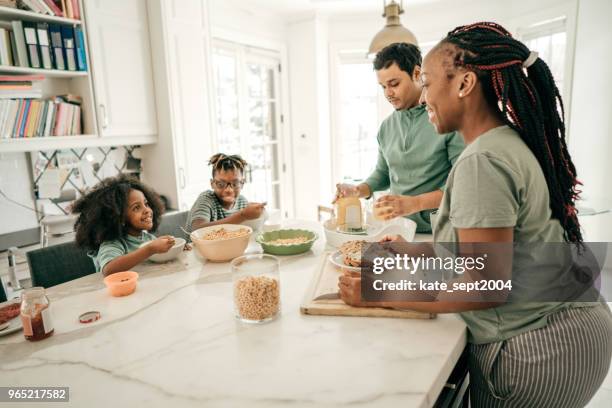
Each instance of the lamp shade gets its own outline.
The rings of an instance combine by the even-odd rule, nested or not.
[[[403,42],[417,45],[417,39],[413,33],[401,25],[399,15],[402,11],[398,3],[393,2],[386,6],[384,16],[387,20],[385,27],[378,32],[371,41],[368,52],[368,56],[373,56],[385,47],[391,44]]]

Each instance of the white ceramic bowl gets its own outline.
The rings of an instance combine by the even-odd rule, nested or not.
[[[241,223],[241,225],[244,225],[249,227],[254,231],[260,231],[268,218],[268,213],[266,209],[264,209],[264,210],[259,218],[250,220],[246,220]]]
[[[327,220],[324,224],[324,229],[327,243],[333,247],[338,248],[346,242],[354,240],[364,240],[370,242],[377,242],[386,235],[390,235],[397,234],[402,236],[407,242],[413,242],[416,230],[416,223],[409,219],[399,217],[375,228],[368,229],[369,233],[364,235],[349,234],[336,231],[335,220]]]
[[[203,257],[212,262],[224,262],[229,261],[243,254],[248,246],[250,238],[253,232],[252,228],[246,225],[228,224],[222,224],[213,226],[201,228],[194,231],[190,234],[191,240],[197,252]],[[221,228],[231,231],[247,228],[248,232],[247,234],[237,237],[225,239],[211,240],[202,239],[205,235]]]
[[[186,239],[175,237],[175,242],[174,246],[165,253],[154,254],[147,259],[157,263],[162,263],[170,261],[178,257],[183,251],[184,247],[186,243]],[[141,244],[141,247],[148,245],[151,241]]]

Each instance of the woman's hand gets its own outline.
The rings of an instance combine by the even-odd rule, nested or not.
[[[173,236],[167,236],[162,236],[157,238],[147,245],[146,246],[151,252],[151,254],[165,253],[174,246],[175,240]]]
[[[390,195],[384,195],[375,202],[374,208],[375,213],[379,219],[388,220],[402,216],[413,214],[422,210],[420,200],[414,196]]]
[[[404,236],[399,235],[395,234],[397,235],[386,235],[378,242],[381,243],[404,243],[408,242],[402,237]]]
[[[340,297],[347,305],[358,307],[363,307],[367,306],[365,302],[361,300],[361,276],[357,273],[345,272],[341,277],[340,275],[338,284]]]

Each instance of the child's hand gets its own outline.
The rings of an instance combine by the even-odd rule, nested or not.
[[[262,214],[265,208],[266,203],[249,203],[245,208],[241,210],[241,214],[245,219],[250,220],[259,218]]]
[[[170,236],[161,236],[152,241],[151,243],[146,246],[153,254],[162,253],[166,253],[175,243],[174,237]]]
[[[190,244],[186,243],[183,249],[183,251],[188,251],[192,250],[192,246]]]

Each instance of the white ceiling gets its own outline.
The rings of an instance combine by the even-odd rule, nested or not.
[[[230,2],[237,6],[241,9],[256,15],[265,14],[272,14],[285,17],[293,17],[307,13],[318,12],[329,14],[347,13],[354,14],[365,13],[370,12],[383,14],[383,0],[218,0],[216,1]],[[443,0],[403,0],[404,9],[419,5],[436,3]],[[386,0],[387,5],[391,0]]]

